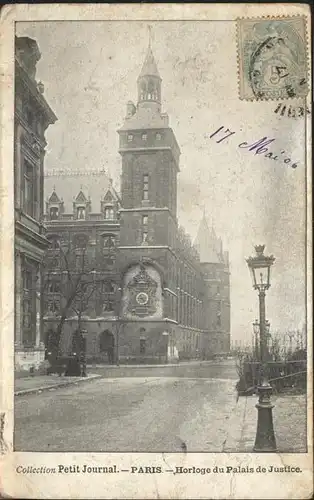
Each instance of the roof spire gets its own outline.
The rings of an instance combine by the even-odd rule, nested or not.
[[[148,48],[151,49],[152,45],[152,26],[150,25],[148,25],[149,39],[149,43]]]
[[[205,204],[203,204],[203,219],[207,220],[206,219],[206,211]]]
[[[144,63],[141,72],[139,76],[139,79],[144,77],[151,76],[156,77],[161,80],[160,77],[152,50],[152,34],[151,27],[149,24],[148,28],[149,32],[149,42],[147,51]]]
[[[195,240],[194,245],[198,251],[200,258],[200,263],[220,263],[220,249],[213,225],[213,221],[211,221],[211,225],[208,224],[206,214],[205,205],[203,208],[203,217],[201,221],[197,235]]]

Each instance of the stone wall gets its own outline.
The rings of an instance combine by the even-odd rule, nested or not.
[[[172,322],[162,320],[158,321],[126,321],[120,322],[112,320],[92,319],[83,321],[80,326],[87,331],[86,338],[86,352],[87,360],[102,363],[109,363],[107,352],[101,352],[101,337],[104,332],[110,332],[114,339],[114,354],[119,353],[119,359],[121,363],[132,361],[144,363],[158,362],[163,363],[171,361],[168,357],[187,359],[197,358],[201,357],[202,335],[200,330],[182,327]],[[77,321],[72,320],[65,323],[61,340],[61,349],[64,354],[70,354],[72,350],[72,336],[77,327]],[[45,324],[45,331],[58,325],[49,319]]]

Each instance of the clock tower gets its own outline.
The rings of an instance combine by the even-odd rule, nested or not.
[[[180,151],[174,134],[169,125],[168,114],[162,113],[161,90],[162,82],[152,50],[149,44],[145,60],[137,81],[138,96],[136,105],[129,101],[127,105],[127,112],[124,125],[119,131],[119,152],[122,157],[121,197],[122,199],[120,247],[136,248],[161,246],[166,247],[173,246],[177,223],[177,174],[179,170],[179,159]]]

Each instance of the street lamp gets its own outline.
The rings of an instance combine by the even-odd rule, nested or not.
[[[259,358],[259,351],[258,346],[260,329],[258,320],[256,319],[253,323],[253,327],[255,346],[255,359],[258,360]]]
[[[115,351],[115,357],[116,365],[119,366],[120,362],[120,358],[119,360],[120,354],[120,334],[121,320],[120,313],[121,303],[122,293],[122,289],[120,286],[116,286],[115,289],[115,304],[116,314],[115,312],[116,328]]]
[[[264,251],[265,245],[255,246],[256,256],[250,257],[246,260],[252,276],[253,288],[259,291],[259,313],[260,347],[260,359],[261,363],[260,372],[260,382],[258,388],[259,400],[256,406],[258,410],[258,418],[255,442],[253,450],[256,452],[273,452],[277,451],[273,425],[272,410],[274,406],[271,404],[270,397],[272,389],[267,376],[267,349],[266,326],[265,301],[265,295],[270,286],[270,269],[276,259],[272,256],[265,256]]]
[[[266,353],[267,359],[269,359],[271,358],[270,353],[270,342],[271,338],[270,329],[270,324],[269,320],[266,320],[265,323],[265,327],[266,345]]]
[[[166,365],[168,362],[168,355],[169,339],[169,333],[168,331],[164,331],[163,333],[162,331],[162,335],[165,340],[166,338]]]

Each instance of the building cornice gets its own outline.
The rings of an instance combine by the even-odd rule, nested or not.
[[[37,89],[36,81],[31,79],[25,69],[21,66],[19,62],[15,58],[15,67],[16,73],[20,78],[21,82],[27,87],[31,94],[34,98],[36,102],[44,112],[46,117],[48,120],[49,124],[53,124],[57,121],[57,117],[41,93]]]
[[[15,222],[15,229],[16,233],[20,233],[20,235],[24,238],[28,239],[31,243],[33,241],[37,242],[44,250],[49,245],[49,241],[48,240],[45,236],[38,233],[28,226],[24,224],[21,221],[17,220]]]
[[[113,230],[119,230],[120,226],[120,223],[115,223],[109,224],[103,220],[95,220],[91,219],[87,220],[85,219],[84,221],[80,220],[70,220],[72,221],[63,220],[45,221],[45,226],[48,233],[51,230],[55,230],[58,228],[70,228],[83,229],[85,226],[87,230],[94,226],[100,227],[104,230],[108,231]]]
[[[143,212],[152,211],[150,212],[157,211],[166,211],[170,212],[170,209],[167,207],[152,207],[146,206],[148,207],[129,208],[121,208],[120,207],[119,212]]]

